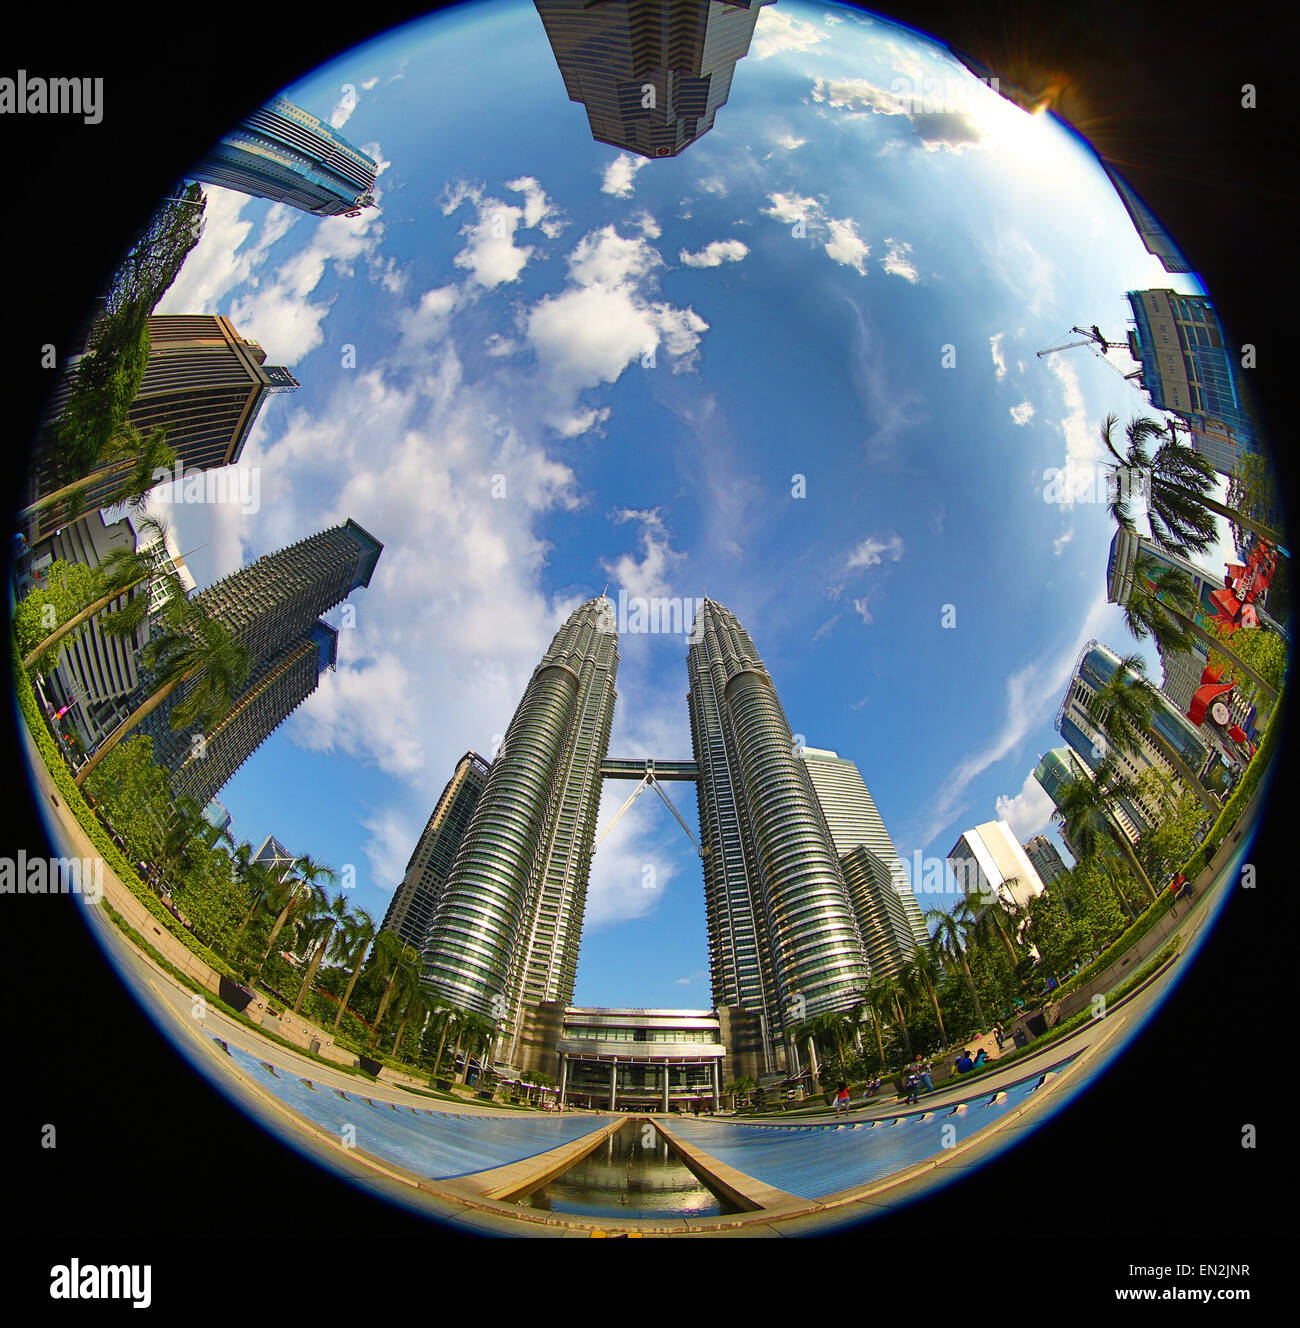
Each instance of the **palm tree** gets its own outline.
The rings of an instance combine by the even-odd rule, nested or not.
[[[1137,859],[1127,835],[1118,823],[1117,810],[1121,802],[1134,800],[1138,792],[1136,784],[1107,759],[1091,778],[1085,773],[1063,785],[1056,798],[1057,816],[1071,841],[1086,858],[1097,851],[1102,834],[1107,835],[1119,850],[1132,876],[1143,885],[1154,900],[1157,893]]]
[[[971,924],[959,921],[954,915],[935,908],[926,911],[926,919],[936,919],[938,927],[932,938],[931,945],[932,952],[942,954],[958,963],[973,1001],[976,1018],[981,1030],[985,1029],[987,1022],[973,980],[966,955],[966,944]]]
[[[332,868],[305,855],[295,860],[294,867],[295,876],[282,880],[272,892],[272,898],[281,904],[256,971],[260,974],[275,946],[276,941],[282,929],[291,918],[297,919],[323,910],[328,903],[321,881],[333,884],[338,875]]]
[[[1020,958],[1007,931],[1005,923],[1005,902],[996,895],[982,908],[967,893],[953,909],[953,917],[963,924],[970,924],[972,936],[985,937],[990,929],[996,932],[1007,952],[1009,962],[1013,971],[1019,966]],[[1019,883],[1020,877],[1010,877],[1003,882],[1009,893],[1013,886]]]
[[[463,1015],[460,1010],[450,1007],[445,1007],[441,1013],[440,1018],[441,1029],[438,1047],[431,1076],[431,1080],[437,1077],[448,1033],[452,1027],[458,1025]]]
[[[1278,545],[1285,544],[1284,536],[1209,496],[1218,479],[1211,463],[1177,437],[1173,421],[1162,423],[1150,417],[1133,418],[1126,427],[1127,448],[1123,455],[1116,449],[1112,437],[1118,419],[1111,413],[1101,427],[1101,441],[1117,462],[1112,471],[1122,468],[1145,476],[1144,489],[1152,538],[1176,552],[1204,552],[1217,540],[1215,514]],[[1131,495],[1118,488],[1110,504],[1111,516],[1124,528],[1135,533],[1128,505]],[[1160,440],[1152,453],[1149,442]]]
[[[899,980],[905,969],[897,976],[880,980],[879,988],[881,1002],[891,1010],[897,1022],[907,1056],[910,1060],[912,1053],[910,1034],[907,1026],[903,1003],[904,993]]]
[[[828,1036],[832,1038],[836,1047],[840,1067],[842,1072],[845,1062],[845,1050],[843,1037],[846,1021],[846,1013],[841,1011],[828,1011],[809,1020],[805,1026],[808,1033],[815,1038]]]
[[[934,951],[933,937],[930,948],[918,950],[900,976],[902,988],[919,1000],[922,994],[928,999],[935,1014],[941,1039],[947,1044],[947,1034],[938,997],[938,985],[942,978],[942,972]]]
[[[884,1069],[886,1062],[880,1020],[883,1011],[888,1007],[890,1000],[889,985],[887,979],[873,978],[868,984],[863,999],[853,1012],[855,1016],[860,1022],[864,1015],[870,1018],[876,1042],[881,1068]]]
[[[1156,727],[1154,719],[1162,700],[1146,676],[1146,664],[1139,655],[1132,654],[1122,660],[1114,674],[1103,687],[1095,692],[1086,707],[1089,716],[1110,742],[1122,752],[1141,752],[1141,738],[1146,737],[1157,748],[1206,810],[1217,816],[1221,806],[1202,784],[1180,753]]]
[[[437,1005],[437,999],[431,991],[419,983],[417,975],[416,980],[410,983],[406,993],[396,1034],[390,1052],[396,1054],[407,1025],[411,1018],[423,1012],[425,1024]]]
[[[371,1041],[378,1038],[380,1028],[395,990],[399,985],[404,988],[414,975],[418,980],[419,953],[415,948],[404,943],[396,933],[384,930],[375,939],[371,963],[377,975],[388,978],[371,1031]]]
[[[1128,631],[1139,642],[1151,636],[1163,655],[1189,653],[1197,640],[1222,654],[1236,670],[1256,684],[1270,701],[1276,702],[1277,690],[1226,643],[1197,623],[1198,601],[1190,578],[1178,568],[1160,566],[1148,550],[1142,550],[1134,560],[1125,587],[1120,589],[1118,596]]]
[[[364,909],[354,909],[334,935],[331,957],[349,966],[351,971],[333,1027],[335,1033],[340,1026],[361,971],[365,956],[376,935],[376,925],[371,915]]]
[[[145,581],[168,580],[168,596],[185,595],[172,567],[158,564],[146,554],[124,548],[111,551],[96,570],[104,593],[53,631],[22,659],[22,668],[27,669],[68,635]],[[102,630],[111,635],[126,636],[135,632],[150,613],[151,596],[137,594],[125,602],[101,624]],[[149,517],[140,522],[138,534],[152,533],[151,546],[170,538],[167,528],[155,518]]]
[[[345,896],[341,893],[336,895],[323,907],[304,912],[299,921],[306,944],[315,944],[312,956],[293,1007],[293,1012],[298,1013],[323,959],[339,929],[345,926],[351,917],[351,911]]]
[[[76,480],[50,492],[18,513],[18,520],[22,522],[33,516],[51,512],[59,503],[66,503],[69,515],[75,515],[83,503],[88,481],[114,478],[114,488],[99,505],[108,507],[124,501],[137,510],[143,507],[151,490],[164,482],[154,477],[156,471],[173,469],[178,455],[166,440],[166,426],[160,426],[143,438],[134,426],[127,424],[111,440],[99,457],[79,462],[75,468],[82,472]],[[100,462],[109,463],[103,470],[98,469]]]
[[[247,652],[224,624],[184,601],[173,601],[173,613],[182,619],[148,641],[141,655],[147,667],[154,671],[155,691],[116,727],[74,777],[80,787],[97,765],[123,738],[185,682],[193,682],[188,694],[174,706],[170,723],[175,730],[196,722],[206,724],[228,710],[233,693],[247,674],[249,665]]]

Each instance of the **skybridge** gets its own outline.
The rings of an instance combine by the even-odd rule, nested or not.
[[[699,777],[698,764],[694,761],[659,760],[655,758],[621,759],[607,758],[601,764],[599,772],[603,779],[637,780],[636,786],[619,811],[597,838],[593,850],[602,841],[622,816],[644,791],[653,789],[691,841],[702,859],[707,853],[690,830],[660,784],[668,781],[697,782]]]

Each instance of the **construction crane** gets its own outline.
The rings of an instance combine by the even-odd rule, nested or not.
[[[1040,350],[1037,354],[1038,358],[1061,351],[1085,346],[1090,348],[1096,356],[1128,382],[1140,379],[1142,372],[1141,367],[1127,375],[1108,358],[1106,352],[1110,349],[1129,349],[1129,342],[1108,342],[1097,325],[1087,329],[1076,327],[1070,328],[1071,332],[1084,338],[1084,340],[1070,342]]]

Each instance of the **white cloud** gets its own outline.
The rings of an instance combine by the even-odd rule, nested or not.
[[[836,262],[854,268],[860,275],[867,275],[866,260],[870,252],[869,246],[857,235],[855,223],[850,219],[828,219],[827,224],[832,238],[824,245],[826,253]]]
[[[649,298],[656,270],[664,264],[661,255],[643,238],[623,238],[612,225],[584,236],[569,256],[571,284],[558,294],[544,297],[521,317],[523,330],[538,359],[545,394],[559,404],[551,408],[552,425],[573,421],[573,400],[579,392],[605,382],[614,382],[634,359],[647,364],[662,348],[673,361],[674,373],[693,368],[700,338],[708,326],[691,308],[683,309]]]
[[[619,198],[630,198],[634,191],[635,176],[647,163],[647,159],[628,153],[622,153],[607,165],[603,173],[601,191]]]
[[[639,523],[638,545],[641,557],[625,553],[613,561],[602,559],[601,566],[609,577],[613,588],[625,591],[628,597],[674,597],[670,576],[681,568],[686,559],[686,554],[672,549],[669,533],[661,517],[659,508],[645,510],[615,509],[609,516],[616,525],[632,522]]]
[[[769,207],[762,212],[790,225],[801,220],[808,222],[817,222],[821,216],[821,207],[816,199],[803,197],[797,194],[777,193],[769,195]]]
[[[643,237],[647,239],[658,239],[662,233],[661,228],[654,217],[645,209],[631,217],[631,223],[639,229]]]
[[[368,91],[373,89],[378,83],[378,76],[374,76],[361,82],[359,86],[364,90]]]
[[[784,131],[775,138],[775,142],[777,146],[788,151],[792,151],[804,145],[808,141],[803,138],[797,138],[788,131]]]
[[[875,535],[870,536],[859,544],[848,557],[847,568],[870,567],[880,564],[886,556],[895,562],[900,561],[904,551],[903,542],[900,536],[894,534],[884,538]]]
[[[523,226],[528,229],[539,228],[548,239],[558,238],[567,224],[560,209],[548,200],[545,193],[536,179],[532,177],[523,177],[505,183],[505,189],[525,194]]]
[[[756,25],[751,47],[751,55],[758,61],[786,53],[808,50],[826,39],[828,34],[810,22],[794,18],[788,14],[769,6],[762,9]]]
[[[679,260],[688,267],[707,268],[720,266],[724,262],[736,262],[742,260],[749,252],[748,247],[739,240],[730,239],[712,241],[695,254],[682,249],[679,254]]]
[[[1026,400],[1010,408],[1010,414],[1014,423],[1019,426],[1024,426],[1032,419],[1035,413],[1035,408],[1031,402]]]
[[[726,184],[720,177],[712,176],[704,178],[699,181],[699,187],[706,192],[721,197],[725,197],[727,192]]]
[[[872,625],[874,621],[869,608],[869,600],[865,597],[853,599],[853,607],[862,619],[865,624]]]
[[[1008,371],[1002,347],[1002,343],[1005,333],[1000,332],[990,337],[990,346],[995,372],[995,377],[998,382],[1005,380]]]
[[[814,644],[827,637],[838,623],[841,615],[836,614],[819,626],[811,639]]]
[[[358,103],[358,97],[355,87],[349,83],[345,88],[339,100],[333,108],[327,118],[330,125],[336,129],[342,128],[354,112]]]
[[[489,197],[474,199],[478,212],[477,220],[466,225],[461,232],[467,239],[467,244],[454,258],[455,265],[469,270],[471,282],[488,289],[516,281],[535,251],[532,246],[516,246],[514,242],[515,233],[524,217],[524,210]]]
[[[1089,493],[1096,489],[1097,467],[1108,458],[1100,439],[1098,427],[1089,422],[1087,408],[1076,368],[1059,355],[1046,357],[1047,367],[1060,383],[1065,413],[1056,426],[1065,440],[1064,477],[1063,487],[1067,496]],[[1068,508],[1072,504],[1067,501],[1064,505]]]
[[[880,261],[887,274],[901,277],[914,284],[920,281],[918,270],[912,260],[910,243],[897,241],[886,237],[885,242],[887,249],[886,254]]]
[[[1060,557],[1063,552],[1065,547],[1072,541],[1075,531],[1071,528],[1053,540],[1053,550],[1054,556]]]
[[[1034,835],[1051,828],[1055,806],[1048,794],[1030,772],[1025,778],[1020,792],[1014,796],[999,795],[996,801],[996,813],[998,818],[1007,822],[1019,842],[1023,843]]]
[[[423,827],[419,826],[392,807],[385,807],[374,815],[362,818],[360,824],[369,833],[364,849],[371,866],[374,882],[380,889],[391,893],[403,879],[411,851]]]

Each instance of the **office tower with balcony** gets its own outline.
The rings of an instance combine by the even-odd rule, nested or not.
[[[1034,777],[1058,808],[1061,804],[1063,788],[1081,778],[1093,778],[1092,772],[1069,746],[1062,746],[1042,755],[1033,772]],[[1141,829],[1129,814],[1121,807],[1116,807],[1115,822],[1132,845],[1140,838]],[[1067,827],[1059,826],[1058,831],[1066,847],[1077,862],[1084,856],[1072,840]]]
[[[908,953],[929,943],[929,933],[905,871],[874,801],[856,764],[832,751],[804,746],[803,756],[836,850],[841,857],[864,844],[885,867],[900,907],[889,911],[890,927],[901,916],[907,923],[898,937],[898,945]],[[859,899],[875,898],[870,895],[855,896],[855,906],[865,941],[868,919],[858,905]]]
[[[1108,758],[1117,769],[1137,782],[1152,768],[1170,776],[1179,773],[1162,750],[1145,732],[1138,734],[1134,750],[1124,751],[1108,741],[1087,710],[1091,701],[1117,674],[1121,661],[1115,652],[1093,640],[1084,645],[1072,679],[1056,717],[1056,727],[1086,766],[1095,773]],[[1157,691],[1151,726],[1173,748],[1196,776],[1200,777],[1215,759],[1215,750],[1162,692]],[[1162,819],[1158,798],[1140,792],[1136,798],[1122,800],[1120,804],[1143,834]]]
[[[93,751],[131,711],[139,682],[138,651],[150,637],[150,619],[160,606],[166,587],[161,576],[157,581],[132,587],[65,640],[56,666],[45,676],[47,698],[58,708],[68,707],[65,720],[86,751]],[[53,561],[97,569],[112,553],[133,551],[147,555],[157,568],[175,570],[185,594],[195,585],[172,539],[166,545],[156,537],[139,536],[129,517],[105,522],[104,513],[94,509],[33,545],[22,559],[17,584],[20,593],[43,584]],[[113,615],[136,597],[149,595],[149,616],[125,638],[103,630]]]
[[[336,664],[337,633],[318,619],[356,590],[368,586],[383,545],[350,518],[342,525],[312,535],[288,547],[263,556],[192,597],[191,603],[207,616],[221,623],[245,652],[250,671],[232,698],[230,711],[206,729],[173,729],[170,718],[193,684],[182,684],[140,723],[139,731],[153,738],[153,760],[167,770],[177,796],[190,796],[205,804],[251,754],[316,687],[321,673]],[[197,792],[211,788],[200,800]]]
[[[1054,844],[1046,836],[1039,834],[1030,838],[1022,847],[1044,886],[1050,889],[1053,883],[1065,875],[1067,870],[1064,862]]]
[[[460,758],[431,815],[407,864],[403,879],[395,892],[382,921],[381,930],[394,931],[406,945],[422,950],[441,893],[489,773],[490,763],[477,753],[470,750]]]
[[[155,737],[154,760],[169,769],[171,791],[176,799],[189,798],[201,807],[211,800],[251,755],[316,688],[321,674],[337,662],[337,631],[323,622],[316,622],[309,631],[275,654],[258,660],[233,698],[227,711],[201,735],[166,731],[160,744]]]
[[[378,168],[375,161],[344,138],[331,125],[279,95],[231,130],[188,172],[186,177],[288,205],[316,216],[353,215],[374,203],[373,192]]]
[[[252,859],[265,867],[280,881],[284,881],[294,874],[297,858],[279,841],[273,835],[267,835]]]
[[[748,53],[760,9],[771,0],[534,0],[571,100],[585,105],[593,139],[648,158],[675,157],[713,127],[716,112],[728,99],[736,63]]]
[[[614,710],[618,659],[616,618],[612,602],[603,595],[587,601],[569,615],[533,673],[497,753],[439,899],[424,945],[422,981],[453,1005],[495,1021],[501,1034],[500,1052],[507,1061],[515,1057],[524,1009],[543,1001],[572,1003],[601,786],[600,766],[606,756]]]
[[[740,1007],[759,1016],[768,1068],[784,1068],[785,1043],[793,1024],[823,1013],[847,1009],[860,1000],[870,976],[862,938],[834,844],[805,761],[801,758],[773,683],[748,633],[729,610],[706,597],[697,613],[688,654],[688,705],[698,782],[713,999],[715,1006]]]
[[[1019,910],[1026,908],[1030,900],[1044,892],[1044,886],[1029,858],[1005,821],[1000,820],[979,825],[963,833],[947,856],[953,875],[966,895],[987,907],[996,899]]]
[[[153,315],[148,319],[149,352],[144,374],[126,419],[144,438],[162,426],[181,472],[206,471],[236,464],[263,403],[272,395],[294,390],[299,384],[284,366],[266,365],[266,353],[257,342],[240,336],[229,319],[218,315]],[[83,508],[97,508],[113,504],[135,463],[134,457],[101,466],[85,477]],[[61,488],[57,449],[46,445],[37,451],[26,501],[33,505]],[[66,502],[56,501],[25,519],[27,542],[36,543],[68,520]],[[54,429],[70,397],[75,375],[67,375],[51,399],[45,416]]]

